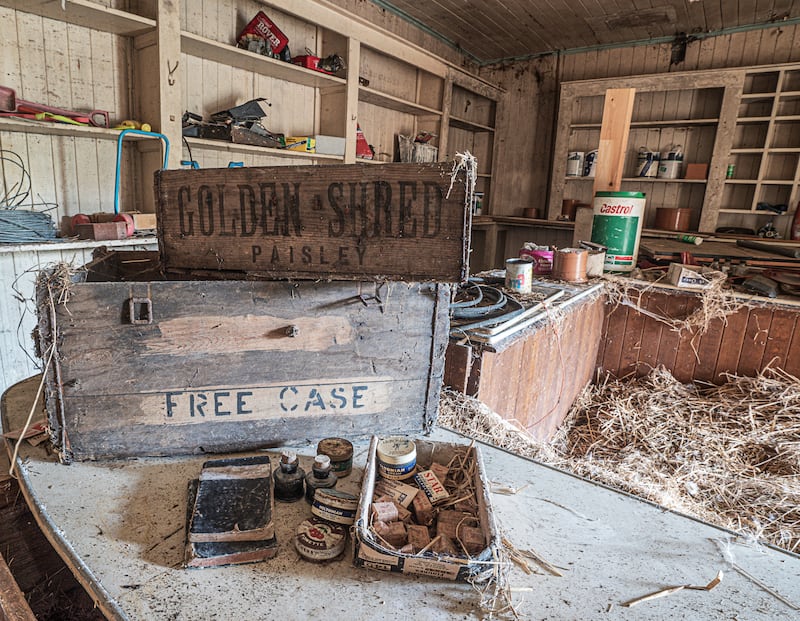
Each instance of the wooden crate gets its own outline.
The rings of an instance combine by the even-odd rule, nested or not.
[[[451,185],[452,164],[419,164],[291,166],[158,171],[156,181],[159,244],[165,269],[170,272],[212,272],[240,279],[242,271],[272,278],[298,278],[350,280],[462,281],[467,277],[470,221],[463,169]]]
[[[45,362],[56,347],[47,369],[46,402],[53,440],[64,461],[135,456],[245,450],[312,438],[430,430],[436,418],[448,328],[449,284],[426,283],[214,281],[157,281],[157,252],[116,252],[99,258],[65,284],[51,272],[41,272],[37,287],[40,352]]]

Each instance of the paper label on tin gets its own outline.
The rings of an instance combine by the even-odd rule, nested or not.
[[[455,580],[459,570],[459,564],[451,563],[420,558],[405,558],[402,570],[405,573]]]
[[[414,487],[398,481],[393,481],[385,479],[381,479],[376,482],[374,490],[375,495],[379,497],[386,495],[390,496],[394,501],[406,508],[408,508],[416,495],[420,490]]]
[[[399,557],[384,554],[377,551],[368,545],[362,542],[358,550],[358,557],[369,563],[385,566],[387,571],[397,567],[399,563]]]
[[[428,497],[432,504],[449,497],[449,493],[432,470],[426,470],[415,475],[414,480],[425,493]]]
[[[315,560],[326,560],[334,558],[340,554],[344,548],[346,531],[340,526],[328,523],[315,517],[303,521],[298,527],[295,536],[295,546],[304,557]]]

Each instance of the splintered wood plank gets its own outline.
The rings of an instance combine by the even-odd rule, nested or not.
[[[786,360],[783,367],[785,371],[797,378],[800,378],[800,330],[795,329],[791,337]]]
[[[601,191],[619,191],[624,173],[625,156],[626,152],[634,99],[636,90],[630,89],[610,89],[606,91],[599,145],[596,174],[594,184],[594,192]]]
[[[601,337],[599,340],[597,355],[593,367],[593,376],[596,377],[603,372],[601,368],[604,358],[608,341],[607,337],[609,330],[609,317],[610,313],[607,310],[606,303],[600,304],[601,310]]]
[[[680,333],[665,324],[661,329],[654,366],[657,367],[662,366],[669,371],[673,372],[681,337]],[[662,305],[658,306],[656,312],[669,319],[675,319],[679,320],[684,318],[688,301],[688,296],[676,294],[666,294]]]
[[[681,338],[678,345],[675,360],[673,367],[673,374],[676,379],[681,382],[689,382],[693,380],[696,361],[696,349],[699,338],[695,331],[684,330],[681,334]],[[687,300],[686,309],[686,317],[690,316],[696,309],[700,307],[701,302],[697,296],[692,296]]]
[[[750,310],[744,307],[727,316],[725,325],[723,329],[723,336],[719,346],[719,351],[713,379],[714,383],[725,383],[727,379],[726,374],[736,374],[739,364],[739,360]]]
[[[770,366],[774,368],[784,368],[788,359],[790,342],[794,333],[798,312],[775,307],[761,363],[761,369]]]
[[[618,377],[623,378],[635,374],[637,369],[640,352],[642,345],[642,336],[645,320],[645,316],[636,309],[630,309],[628,314],[622,341],[622,349],[621,353],[618,373]],[[639,304],[646,304],[646,300],[642,299]]]
[[[464,176],[461,172],[450,189],[452,164],[335,165],[320,167],[296,166],[227,169],[165,170],[156,173],[159,236],[163,262],[167,270],[211,270],[222,276],[239,277],[246,271],[272,277],[336,277],[340,279],[366,278],[460,282],[467,274],[469,238]]]
[[[738,367],[737,374],[752,377],[756,375],[762,370],[761,363],[765,350],[773,312],[771,308],[754,308],[750,311],[741,350]]]
[[[636,365],[636,376],[642,376],[646,375],[657,365],[658,349],[664,325],[661,321],[649,316],[645,316],[642,332],[641,347]],[[646,304],[646,310],[662,316],[667,295],[659,292],[652,291],[647,293],[643,300]]]
[[[452,341],[448,343],[445,359],[444,384],[457,391],[466,393],[472,364],[472,347],[467,344],[460,344]]]
[[[714,319],[710,323],[706,331],[701,335],[697,348],[697,361],[693,375],[693,379],[712,382],[715,378],[715,374],[724,328],[724,321],[720,319]]]
[[[481,367],[480,386],[478,394],[478,398],[499,414],[505,416],[515,411],[517,392],[516,380],[521,356],[521,350],[525,347],[521,340],[499,353],[484,351],[481,356],[482,362]]]
[[[598,358],[598,372],[602,375],[609,373],[613,376],[619,378],[620,374],[621,358],[626,327],[628,316],[634,312],[626,306],[621,304],[615,306],[611,304],[606,304],[605,309],[607,320],[607,329],[605,333],[605,347],[602,360]]]

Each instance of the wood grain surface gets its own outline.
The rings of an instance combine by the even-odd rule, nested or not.
[[[451,185],[452,164],[389,164],[380,166],[358,165],[309,166],[159,171],[156,176],[160,251],[167,271],[185,269],[216,270],[238,279],[246,271],[274,277],[353,279],[435,280],[456,283],[466,277],[469,240],[469,212],[465,204],[465,175],[462,171]]]

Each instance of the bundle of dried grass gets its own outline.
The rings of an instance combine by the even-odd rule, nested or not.
[[[587,388],[579,397],[553,443],[543,446],[476,401],[449,391],[443,395],[440,423],[482,440],[624,490],[673,509],[793,551],[800,549],[800,380],[780,370],[768,369],[755,378],[731,376],[724,386],[683,385],[663,369],[655,369],[649,376],[630,381],[607,381]]]
[[[669,326],[678,333],[686,331],[691,332],[699,336],[705,333],[714,319],[723,319],[735,312],[744,305],[745,301],[736,296],[733,291],[727,289],[727,280],[725,274],[718,272],[706,274],[712,284],[707,288],[699,291],[700,305],[685,317],[667,317],[646,309],[641,298],[644,293],[653,288],[653,284],[666,278],[662,270],[652,271],[645,270],[641,272],[645,280],[628,278],[611,274],[604,274],[605,285],[604,290],[607,297],[607,303],[616,306],[620,304],[626,305]]]

